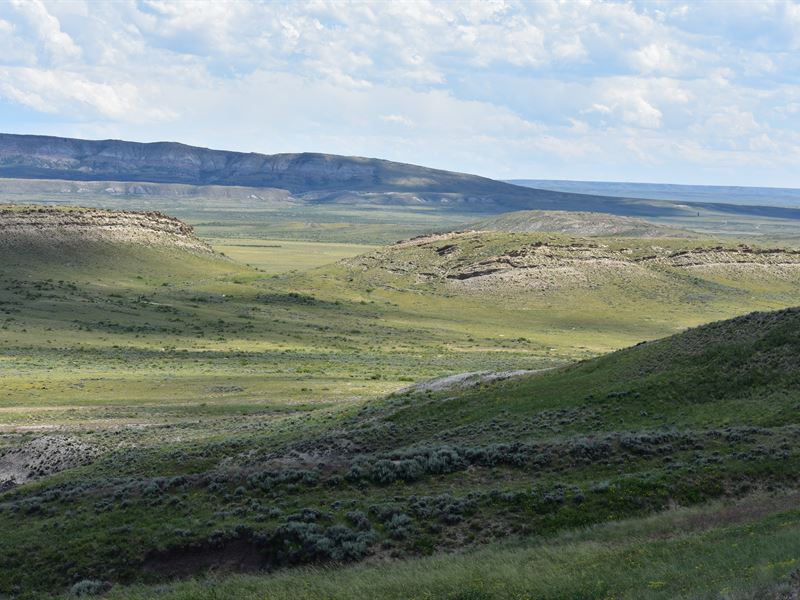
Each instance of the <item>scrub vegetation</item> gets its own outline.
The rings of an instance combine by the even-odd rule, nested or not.
[[[799,555],[797,497],[800,316],[793,252],[703,239],[579,238],[547,233],[489,233],[401,243],[327,265],[297,264],[251,266],[188,243],[126,243],[100,236],[24,237],[0,247],[0,532],[0,595],[22,598],[105,595],[112,598],[566,598],[782,597],[796,586]],[[515,272],[450,278],[507,255]],[[424,379],[477,371],[490,373],[452,385],[413,386]],[[636,269],[593,269],[595,280],[581,276],[581,260],[631,263]],[[556,266],[572,274],[566,285],[533,285],[552,278]],[[485,277],[487,286],[460,287],[454,283]],[[301,255],[314,254],[313,242],[292,246]],[[490,372],[529,371],[495,378]]]

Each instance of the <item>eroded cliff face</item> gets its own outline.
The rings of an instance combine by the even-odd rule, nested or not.
[[[211,247],[195,236],[191,227],[179,220],[157,212],[117,211],[83,208],[30,207],[0,207],[0,248],[12,248],[26,245],[53,246],[100,242],[119,244],[134,244],[148,246],[174,247],[200,253],[213,253]]]

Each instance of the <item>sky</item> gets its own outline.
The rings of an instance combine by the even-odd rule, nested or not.
[[[170,2],[159,0],[80,1],[0,0],[0,131],[98,139],[167,140],[223,149],[269,153],[312,151],[383,158],[505,179],[522,178],[800,187],[800,2],[517,2],[513,1],[275,2]]]

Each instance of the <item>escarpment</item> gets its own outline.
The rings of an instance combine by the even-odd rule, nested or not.
[[[153,247],[172,247],[199,253],[212,253],[212,249],[204,242],[195,236],[191,227],[182,221],[157,212],[140,212],[78,208],[64,208],[29,206],[0,206],[0,249],[24,246],[45,246],[54,247],[96,243],[129,244]]]

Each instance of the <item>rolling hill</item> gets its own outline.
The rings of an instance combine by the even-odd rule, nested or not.
[[[0,245],[6,261],[12,261],[16,258],[32,259],[39,251],[64,252],[66,248],[82,249],[84,253],[91,254],[96,244],[174,248],[199,253],[212,253],[211,248],[195,236],[191,227],[176,219],[157,212],[145,213],[76,208],[5,205],[0,205]]]
[[[689,239],[576,237],[549,233],[467,232],[412,240],[304,272],[269,275],[211,252],[186,225],[165,215],[57,207],[14,206],[0,209],[0,351],[3,385],[0,413],[0,595],[29,598],[110,591],[118,597],[204,598],[217,590],[177,579],[283,569],[285,598],[336,598],[325,577],[293,567],[367,560],[391,570],[430,569],[407,559],[437,561],[442,598],[505,598],[546,584],[517,577],[492,578],[493,565],[508,561],[510,540],[522,555],[540,562],[544,547],[569,553],[577,534],[596,569],[578,579],[550,565],[549,597],[609,595],[668,598],[689,583],[659,576],[686,556],[722,557],[693,587],[752,583],[756,557],[784,564],[798,548],[791,487],[796,484],[798,310],[751,314],[596,358],[596,354],[752,308],[797,305],[796,252]],[[629,551],[654,557],[629,579],[611,578],[613,558],[595,550],[614,535]],[[364,590],[362,597],[406,598],[408,586],[428,581],[421,573],[394,589],[376,588],[384,578],[346,584]],[[226,597],[242,598],[277,581],[270,575],[218,582]],[[741,574],[722,571],[730,544],[744,544],[753,553],[737,553]],[[654,531],[676,549],[659,555],[648,536]],[[642,534],[588,529],[609,521]],[[648,517],[678,503],[691,512]],[[689,555],[676,528],[694,537]],[[726,544],[708,543],[708,520],[712,529]],[[479,583],[459,568],[486,575]],[[787,572],[770,570],[769,583]],[[409,385],[436,376],[436,384]],[[665,582],[650,595],[650,581]]]
[[[473,294],[504,297],[513,302],[553,300],[558,298],[571,304],[570,297],[619,304],[634,299],[654,301],[675,309],[727,299],[733,303],[740,302],[743,297],[763,294],[774,299],[784,293],[789,303],[800,293],[800,251],[671,238],[585,238],[543,233],[514,233],[467,231],[424,236],[387,246],[344,262],[352,278],[362,285],[379,286],[441,294]]]
[[[482,231],[496,231],[512,233],[541,232],[563,233],[577,236],[636,237],[647,237],[651,238],[662,237],[697,237],[697,234],[670,227],[658,225],[640,219],[600,213],[557,211],[515,211],[488,218],[471,224],[469,228]]]

